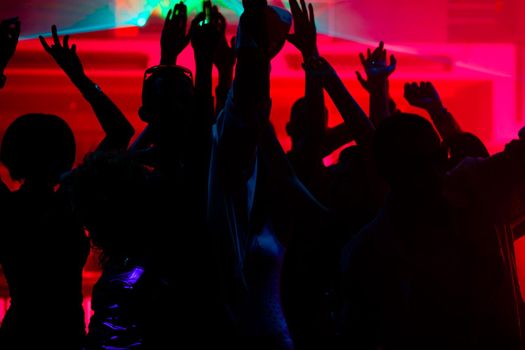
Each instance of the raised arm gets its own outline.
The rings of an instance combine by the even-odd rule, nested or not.
[[[345,123],[348,127],[352,137],[358,145],[367,146],[371,145],[373,135],[375,130],[374,126],[368,118],[366,114],[348,91],[336,72],[325,59],[321,58],[317,61],[312,63],[308,68],[323,72],[324,76],[324,85],[325,89],[336,106]]]
[[[120,110],[100,88],[86,76],[81,62],[76,52],[76,45],[69,46],[69,35],[64,36],[62,44],[59,39],[56,26],[52,25],[52,36],[53,44],[50,46],[42,36],[39,37],[43,47],[53,58],[56,62],[82,94],[94,111],[98,121],[105,133],[105,137],[97,147],[97,151],[101,151],[122,150],[126,149],[135,131],[132,126]]]
[[[212,129],[212,154],[210,162],[209,190],[208,195],[208,221],[213,233],[212,238],[218,248],[217,263],[222,273],[221,279],[227,300],[234,300],[236,296],[245,291],[244,261],[251,228],[247,226],[251,221],[251,211],[254,205],[255,190],[258,179],[257,173],[258,165],[257,149],[268,123],[270,107],[270,93],[269,86],[271,53],[269,49],[268,34],[267,21],[268,9],[265,0],[247,0],[242,2],[245,9],[240,19],[236,39],[237,61],[234,80],[224,107]],[[278,48],[271,52],[276,55]]]
[[[366,59],[362,52],[359,57],[367,75],[366,82],[359,72],[356,72],[358,79],[366,88],[369,92],[370,96],[370,118],[374,125],[377,127],[381,121],[389,117],[391,112],[389,98],[389,87],[388,78],[395,70],[397,62],[393,54],[390,58],[390,64],[387,63],[387,52],[384,48],[384,43],[380,42],[379,46],[372,52],[368,49]]]
[[[240,19],[236,42],[237,54],[237,61],[234,81],[224,109],[218,119],[214,129],[215,156],[219,165],[217,168],[223,180],[231,184],[241,184],[252,175],[254,167],[256,147],[260,139],[263,128],[269,117],[270,105],[270,55],[268,47],[268,37],[266,25],[266,5],[264,1],[255,1],[248,4]]]
[[[12,19],[4,20],[0,21],[0,90],[4,87],[6,82],[6,78],[4,74],[4,71],[8,63],[15,53],[18,42],[20,31],[20,22],[17,17]],[[0,178],[0,201],[9,193],[9,190],[5,183]]]
[[[301,52],[305,68],[305,82],[304,111],[297,117],[305,119],[299,122],[303,127],[300,135],[295,135],[296,141],[293,146],[294,152],[308,158],[317,158],[322,159],[322,144],[324,140],[327,122],[325,110],[323,86],[323,76],[310,69],[306,69],[306,62],[319,59],[314,12],[312,4],[308,4],[308,10],[304,0],[301,0],[301,6],[294,0],[289,1],[294,23],[294,34],[288,35],[288,41],[291,43]]]
[[[450,112],[444,107],[437,91],[431,82],[421,82],[420,84],[414,83],[409,83],[405,84],[405,99],[413,106],[421,108],[427,111],[431,118],[443,141],[443,145],[447,148],[450,156],[449,161],[449,166],[454,167],[467,157],[488,157],[489,153],[486,147],[480,139],[475,135],[471,133],[462,131],[458,123]]]
[[[221,35],[214,58],[214,64],[218,71],[218,84],[215,90],[215,95],[216,101],[215,110],[217,117],[225,105],[228,93],[231,87],[233,79],[233,71],[236,60],[235,49],[234,51],[236,37],[232,37],[229,45],[225,35],[226,21],[220,12],[219,13],[225,26],[221,30]]]
[[[450,112],[444,107],[439,95],[433,84],[429,82],[422,82],[419,84],[414,82],[405,84],[404,91],[404,98],[413,106],[426,110],[430,116],[436,128],[443,140],[448,139],[462,132],[461,128]]]
[[[212,88],[212,71],[214,59],[225,30],[226,23],[224,18],[219,12],[216,6],[210,9],[210,17],[208,20],[204,12],[199,13],[192,21],[190,32],[191,42],[193,48],[196,67],[195,89],[198,100],[198,109],[204,109],[203,112],[207,114],[210,118],[214,118]]]
[[[486,220],[494,219],[511,224],[522,222],[525,217],[525,172],[525,139],[520,131],[520,139],[514,140],[507,144],[504,150],[487,158],[467,158],[447,174],[445,185],[446,194],[457,206],[468,207],[474,205],[481,206],[484,210]]]
[[[160,44],[161,48],[161,56],[160,65],[174,65],[177,63],[177,59],[180,53],[187,47],[190,42],[190,36],[187,32],[186,25],[187,27],[187,7],[181,2],[174,6],[173,10],[169,10],[166,17],[161,36]]]
[[[6,67],[8,63],[13,56],[15,52],[19,37],[20,31],[20,22],[17,17],[12,19],[4,20],[0,21],[0,88],[4,88],[6,81],[6,77],[4,73]]]

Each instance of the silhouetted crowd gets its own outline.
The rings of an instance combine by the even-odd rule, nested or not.
[[[6,130],[0,145],[0,161],[6,166],[12,179],[21,182],[20,190],[12,191],[0,183],[0,263],[8,283],[11,301],[0,330],[0,349],[245,349],[249,350],[358,349],[525,349],[525,315],[517,278],[514,242],[525,230],[525,129],[499,153],[490,155],[480,139],[460,127],[430,82],[405,84],[405,97],[411,105],[426,111],[432,120],[399,111],[389,93],[389,76],[397,69],[395,56],[388,57],[383,43],[360,57],[365,74],[357,73],[357,78],[370,97],[370,111],[363,112],[328,61],[318,52],[313,5],[290,0],[290,11],[266,5],[265,0],[245,0],[236,35],[230,42],[225,37],[226,20],[216,7],[209,7],[187,24],[187,7],[179,2],[168,14],[161,34],[161,64],[145,70],[139,116],[147,126],[130,146],[135,130],[110,98],[87,76],[68,34],[61,39],[53,25],[51,43],[40,37],[43,48],[52,57],[91,106],[106,138],[75,168],[75,137],[66,122],[56,115],[32,114],[20,116]],[[291,150],[285,154],[271,125],[270,64],[287,40],[301,52],[305,77],[305,96],[294,103],[286,130],[292,141]],[[91,249],[99,250],[102,273],[92,292],[93,312],[87,334],[82,305],[82,270]],[[4,71],[17,46],[21,26],[18,19],[0,21],[0,73]],[[194,53],[196,73],[177,65],[177,56],[191,43]],[[330,129],[324,100],[325,92],[333,101],[343,121]],[[333,166],[325,166],[322,159],[352,141]],[[220,76],[213,95],[212,68],[217,67]],[[8,90],[10,81],[1,73],[0,85]]]

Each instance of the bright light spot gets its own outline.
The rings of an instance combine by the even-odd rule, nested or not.
[[[137,23],[137,25],[141,27],[145,25],[147,21],[147,19],[143,17],[139,17],[141,18],[138,18]]]

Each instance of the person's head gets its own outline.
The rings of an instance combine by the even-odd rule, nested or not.
[[[379,172],[386,180],[393,190],[400,190],[408,191],[423,187],[436,185],[446,168],[447,155],[446,151],[441,145],[440,138],[431,123],[422,117],[412,114],[400,113],[382,122],[376,132],[374,144],[374,154]]]
[[[7,129],[3,138],[0,150],[0,159],[7,168],[12,178],[19,181],[44,183],[48,185],[55,185],[59,181],[61,174],[71,170],[75,159],[76,146],[73,132],[65,121],[58,116],[43,114],[29,114],[18,117]]]
[[[89,233],[93,246],[100,249],[104,258],[109,259],[113,257],[136,257],[144,253],[147,246],[148,235],[151,235],[150,225],[153,221],[150,216],[153,210],[153,204],[149,199],[148,170],[141,165],[121,155],[107,154],[92,154],[66,178],[65,184],[70,194],[74,210]]]
[[[142,105],[139,110],[139,115],[142,120],[150,124],[154,130],[155,138],[155,142],[161,144],[170,140],[181,139],[176,135],[184,132],[187,124],[193,114],[195,102],[194,90],[191,71],[183,67],[177,66],[155,66],[147,69],[144,75],[142,94]]]
[[[309,113],[307,106],[306,99],[303,97],[297,100],[293,105],[291,110],[290,119],[286,126],[286,132],[290,137],[292,141],[292,148],[304,137],[305,133],[309,131],[309,127],[308,123],[310,118],[307,117],[307,113]],[[325,107],[324,112],[324,126],[327,127],[328,123],[328,112]]]

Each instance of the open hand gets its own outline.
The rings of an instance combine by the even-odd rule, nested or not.
[[[186,33],[187,19],[187,9],[185,4],[181,2],[174,6],[173,10],[169,10],[165,20],[161,36],[161,64],[168,65],[174,65],[178,56],[188,45],[190,41],[190,36]]]
[[[418,85],[417,83],[409,83],[405,84],[404,91],[404,97],[412,106],[422,108],[428,110],[438,108],[442,108],[442,103],[438,93],[432,83],[428,82],[422,82]]]
[[[387,63],[387,52],[384,48],[384,43],[381,41],[378,47],[372,52],[368,48],[366,59],[362,52],[359,56],[367,77],[367,81],[362,77],[361,73],[357,71],[356,74],[359,81],[364,88],[369,91],[371,83],[383,82],[396,70],[397,61],[394,55],[390,55],[390,64]]]
[[[215,57],[222,40],[224,40],[226,24],[224,16],[219,11],[215,5],[211,10],[211,14],[210,23],[205,23],[205,14],[202,12],[197,15],[193,20],[191,24],[190,33],[191,43],[194,50],[196,62],[197,61],[209,63],[213,63]]]
[[[315,20],[313,7],[311,3],[308,4],[308,11],[304,0],[300,0],[300,7],[296,0],[290,0],[289,3],[293,18],[294,30],[294,34],[288,35],[288,41],[298,49],[302,54],[304,59],[314,56],[319,56],[318,52]]]
[[[81,62],[76,52],[76,44],[69,46],[69,35],[65,35],[61,44],[57,31],[56,25],[52,25],[52,40],[53,42],[50,46],[43,37],[39,36],[40,41],[45,51],[49,53],[65,73],[73,80],[78,77],[83,76],[84,72]]]

